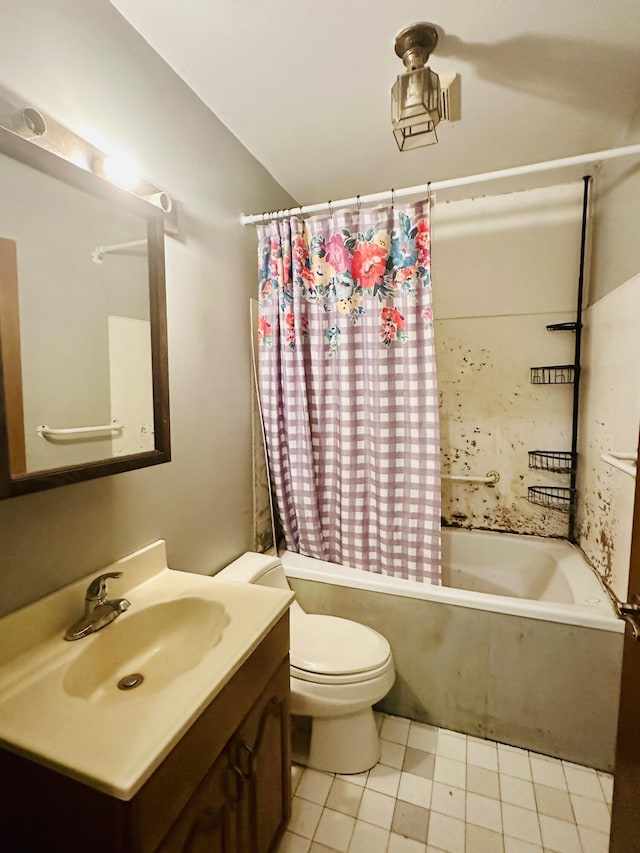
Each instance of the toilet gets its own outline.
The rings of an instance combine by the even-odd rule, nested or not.
[[[310,719],[310,734],[308,746],[301,755],[294,752],[294,760],[313,768],[331,773],[352,774],[366,771],[378,762],[380,754],[379,738],[372,706],[383,698],[391,688],[395,679],[393,659],[388,641],[375,630],[353,621],[328,615],[307,614],[295,600],[290,606],[290,644],[291,710],[295,727],[297,717]],[[282,563],[277,557],[247,552],[215,575],[220,580],[250,583],[285,589],[289,587]]]

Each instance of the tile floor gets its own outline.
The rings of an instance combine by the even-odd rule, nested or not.
[[[278,853],[491,853],[607,853],[613,776],[538,754],[391,716],[378,715],[382,749],[380,762],[366,774],[339,776],[293,766],[293,814]]]

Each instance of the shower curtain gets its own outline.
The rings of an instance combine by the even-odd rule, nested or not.
[[[431,301],[429,200],[410,206],[338,212],[306,220],[295,217],[259,225],[259,315],[258,320],[259,382],[270,470],[280,521],[288,549],[305,555],[387,575],[440,583],[440,454],[438,408]]]

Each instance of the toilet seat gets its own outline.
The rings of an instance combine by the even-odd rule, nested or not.
[[[317,614],[292,614],[290,664],[292,677],[315,683],[355,683],[372,679],[385,672],[392,663],[391,649],[387,640],[376,631],[361,624],[337,617]]]
[[[374,669],[368,670],[359,673],[341,674],[325,674],[303,670],[291,665],[290,670],[291,677],[308,683],[333,685],[350,684],[355,684],[370,681],[386,674],[390,667],[393,668],[393,662],[391,656],[382,664]]]

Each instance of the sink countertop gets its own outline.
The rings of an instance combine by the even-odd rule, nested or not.
[[[286,610],[294,597],[292,592],[247,584],[219,581],[214,577],[168,569],[164,541],[156,542],[0,620],[0,745],[122,800],[131,799],[197,718],[241,666]],[[72,695],[65,689],[65,675],[86,649],[147,606],[193,596],[222,604],[228,618],[218,642],[206,650],[201,659],[158,688],[145,682],[131,691],[119,691],[114,683],[99,701]],[[63,639],[66,628],[82,614],[87,585],[95,576],[108,571],[123,571],[123,577],[109,582],[109,598],[127,597],[131,608],[99,632],[71,643]]]

